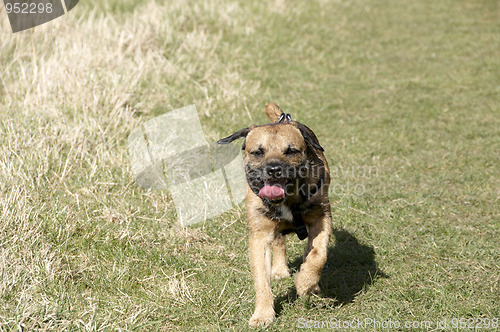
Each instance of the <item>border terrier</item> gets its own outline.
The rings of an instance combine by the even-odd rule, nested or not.
[[[271,291],[271,279],[282,279],[290,276],[285,253],[285,234],[296,233],[300,240],[308,238],[300,270],[295,277],[296,294],[303,296],[320,291],[318,283],[327,258],[327,252],[331,231],[331,210],[328,194],[330,179],[329,168],[321,146],[313,131],[303,124],[292,120],[290,115],[284,113],[274,102],[266,106],[266,113],[271,122],[270,124],[248,127],[218,141],[219,144],[227,144],[237,139],[244,138],[242,150],[247,183],[246,212],[250,232],[249,245],[249,255],[256,296],[255,303],[255,311],[249,321],[251,327],[267,326],[274,321],[275,316],[273,295]]]

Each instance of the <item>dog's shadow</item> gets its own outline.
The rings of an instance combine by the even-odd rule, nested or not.
[[[350,233],[344,230],[334,229],[333,234],[335,238],[335,242],[334,246],[329,247],[327,261],[323,270],[319,284],[322,293],[319,296],[334,299],[334,306],[344,305],[353,301],[356,296],[367,289],[371,285],[379,278],[388,278],[388,276],[379,269],[375,257],[375,252],[373,247],[362,244]],[[297,296],[295,288],[292,286],[286,294],[276,298],[275,305],[275,309],[278,315],[282,308],[284,302],[292,302],[296,300]],[[297,273],[302,262],[302,256],[290,263],[291,271]]]

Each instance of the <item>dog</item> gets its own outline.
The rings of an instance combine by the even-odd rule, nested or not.
[[[303,124],[292,120],[290,115],[284,113],[274,102],[266,106],[266,113],[271,122],[270,124],[248,127],[218,141],[219,144],[227,144],[238,139],[245,138],[242,146],[244,167],[247,181],[246,206],[246,214],[250,232],[249,243],[249,256],[255,291],[255,310],[249,321],[251,327],[267,326],[275,320],[274,302],[270,283],[272,279],[277,280],[289,277],[290,273],[287,264],[285,248],[285,234],[296,233],[300,240],[308,238],[300,270],[295,277],[296,294],[303,296],[320,292],[318,284],[322,270],[326,262],[329,242],[332,229],[331,209],[328,194],[330,179],[329,168],[321,146],[314,132]]]

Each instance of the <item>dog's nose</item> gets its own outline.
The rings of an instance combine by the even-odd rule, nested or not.
[[[271,164],[267,166],[266,166],[265,170],[266,174],[270,177],[277,178],[281,177],[283,174],[283,170],[281,165]]]

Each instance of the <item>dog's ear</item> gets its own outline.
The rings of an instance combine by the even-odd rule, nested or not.
[[[238,131],[227,137],[219,140],[217,143],[220,144],[228,144],[232,142],[237,139],[246,137],[252,128],[250,127],[248,127]],[[244,151],[245,147],[245,143],[244,141],[242,148]]]
[[[265,108],[266,114],[270,121],[274,123],[275,122],[279,122],[284,115],[285,114],[277,104],[273,103],[268,103]]]
[[[313,131],[305,125],[301,124],[302,123],[294,122],[295,126],[299,129],[307,145],[312,147],[320,151],[324,151],[317,138]]]

